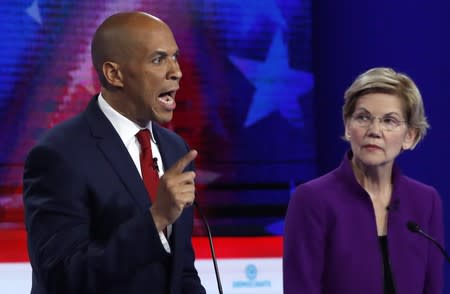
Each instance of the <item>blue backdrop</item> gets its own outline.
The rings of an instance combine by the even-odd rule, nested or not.
[[[400,156],[399,161],[403,171],[410,176],[438,188],[443,200],[446,236],[446,243],[450,245],[450,183],[448,171],[450,164],[450,132],[449,128],[450,96],[450,1],[433,1],[426,4],[422,1],[391,1],[387,0],[369,1],[344,1],[322,0],[313,2],[313,59],[316,82],[315,86],[316,116],[318,139],[317,148],[319,173],[323,173],[336,167],[348,145],[338,138],[343,132],[341,113],[344,91],[357,75],[370,67],[379,66],[390,66],[407,73],[416,81],[422,93],[427,115],[432,128],[424,139],[414,151],[405,153]],[[450,293],[450,266],[446,266],[446,287],[444,293]]]

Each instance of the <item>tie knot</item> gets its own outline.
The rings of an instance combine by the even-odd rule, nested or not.
[[[144,149],[151,148],[150,141],[150,139],[151,135],[149,130],[147,129],[141,129],[136,135],[137,138],[140,144],[142,149]]]

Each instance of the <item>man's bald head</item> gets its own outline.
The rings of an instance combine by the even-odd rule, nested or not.
[[[142,40],[139,37],[139,32],[146,30],[150,31],[155,30],[162,29],[170,31],[169,27],[159,18],[143,12],[127,12],[115,14],[109,17],[99,26],[94,35],[91,46],[91,52],[93,64],[98,75],[102,86],[107,87],[108,85],[103,73],[103,64],[108,61],[119,63],[122,62],[133,53],[133,49],[137,47]]]

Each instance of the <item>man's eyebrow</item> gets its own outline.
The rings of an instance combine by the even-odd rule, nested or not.
[[[153,55],[157,55],[164,56],[164,57],[169,55],[166,51],[162,50],[155,50],[153,54]],[[176,56],[179,56],[180,52],[179,50],[176,50],[174,54],[172,55]]]
[[[168,53],[166,51],[160,50],[155,50],[152,55],[156,55],[165,56],[163,57],[168,56]]]

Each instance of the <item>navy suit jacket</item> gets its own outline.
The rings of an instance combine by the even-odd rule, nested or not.
[[[174,223],[170,243],[172,253],[168,254],[164,249],[149,211],[151,205],[146,188],[127,150],[116,131],[98,106],[97,97],[94,97],[84,112],[50,130],[30,152],[26,160],[24,175],[24,203],[29,255],[33,271],[32,294],[56,293],[205,293],[194,265],[194,254],[191,242],[193,219],[193,207],[185,209],[178,220]],[[169,168],[190,149],[178,135],[153,123],[153,132],[161,153],[165,170]],[[187,169],[193,170],[192,164]]]

